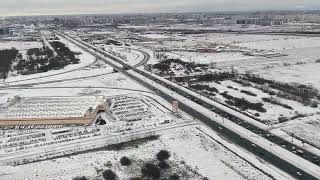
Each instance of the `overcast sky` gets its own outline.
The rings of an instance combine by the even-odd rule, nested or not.
[[[90,14],[101,13],[105,14],[124,13],[141,13],[164,12],[180,12],[203,11],[235,11],[258,10],[284,10],[307,9],[319,9],[320,5],[320,0],[0,0],[0,16],[24,15],[59,14]]]

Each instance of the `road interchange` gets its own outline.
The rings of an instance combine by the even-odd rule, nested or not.
[[[316,179],[320,178],[320,175],[317,171],[319,167],[319,157],[316,155],[306,151],[301,154],[295,154],[290,152],[292,147],[299,149],[295,145],[280,138],[275,136],[271,137],[265,137],[269,133],[251,124],[244,121],[230,113],[222,110],[206,102],[201,99],[174,86],[173,85],[145,72],[127,64],[120,59],[109,54],[79,40],[56,31],[56,33],[84,47],[86,51],[95,56],[102,59],[111,66],[118,71],[133,79],[147,88],[156,92],[163,98],[170,102],[177,100],[178,95],[185,99],[187,103],[180,101],[179,107],[182,110],[197,118],[211,128],[220,133],[230,140],[263,159],[294,176],[299,179]],[[246,136],[221,123],[216,121],[204,113],[200,112],[191,105],[191,103],[202,106],[206,109],[216,113],[221,116],[225,117],[234,124],[236,124],[241,127],[260,137],[259,138],[284,150],[293,157],[297,157],[300,159],[306,160],[307,164],[314,168],[302,167],[297,160],[284,157],[269,150],[269,146],[267,147],[263,145],[256,145],[260,143],[250,138],[245,138]],[[147,81],[153,81],[150,83]]]

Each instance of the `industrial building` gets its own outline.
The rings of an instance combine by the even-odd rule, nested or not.
[[[104,97],[87,96],[75,97],[33,97],[29,98],[25,97],[20,97],[16,96],[7,103],[7,104],[0,108],[0,127],[10,126],[51,125],[61,125],[65,126],[78,125],[89,125],[96,119],[96,115],[100,112],[105,112],[107,108],[104,102]]]

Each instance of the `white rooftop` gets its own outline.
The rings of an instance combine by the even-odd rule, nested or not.
[[[10,102],[0,109],[0,119],[18,119],[41,118],[53,118],[76,117],[83,117],[87,111],[91,106],[94,110],[102,101],[102,97],[88,96],[82,96],[80,97],[21,97],[23,98],[18,97],[14,98]]]

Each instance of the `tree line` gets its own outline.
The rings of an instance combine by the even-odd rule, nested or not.
[[[0,50],[0,79],[6,79],[8,75],[8,73],[12,66],[12,64],[16,58],[18,54],[18,50],[17,50],[13,48],[11,49]]]

